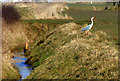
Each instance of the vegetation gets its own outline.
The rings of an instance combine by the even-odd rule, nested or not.
[[[2,17],[5,23],[10,24],[11,23],[15,23],[13,22],[19,21],[20,17],[20,15],[17,11],[15,7],[14,9],[14,6],[10,5],[2,5]]]
[[[28,51],[26,55],[27,55],[28,60],[26,62],[36,69],[26,78],[33,79],[45,78],[48,79],[81,79],[85,78],[94,79],[117,79],[118,70],[117,65],[118,59],[118,55],[117,49],[114,48],[115,44],[113,38],[117,38],[118,36],[118,32],[117,34],[118,29],[117,22],[118,15],[117,10],[109,10],[107,11],[103,10],[104,6],[103,4],[101,5],[94,5],[98,10],[94,11],[92,6],[90,5],[73,4],[69,4],[69,10],[64,12],[64,13],[68,13],[69,16],[73,17],[73,20],[65,20],[65,22],[73,22],[75,23],[71,23],[65,24],[63,19],[62,23],[58,22],[61,20],[36,20],[37,22],[42,23],[46,23],[50,25],[56,24],[60,24],[60,25],[53,25],[55,26],[55,27],[41,37],[37,40],[30,46]],[[89,23],[88,20],[93,16],[97,17],[95,22],[90,34],[86,35],[79,30],[87,25],[86,23],[90,24]],[[112,33],[110,29],[114,30],[112,31]],[[62,24],[64,24],[65,25],[61,25]]]
[[[30,15],[28,12],[33,9],[25,8],[18,8],[16,7],[19,12],[21,12],[22,18],[26,16],[26,20],[24,19],[20,20],[18,23],[9,25],[5,25],[3,22],[4,29],[3,27],[4,34],[3,32],[3,50],[4,48],[3,53],[4,52],[8,51],[13,52],[18,49],[22,49],[23,48],[25,43],[27,42],[31,44],[28,51],[27,51],[26,55],[28,59],[27,59],[26,63],[31,65],[34,69],[31,74],[26,78],[29,79],[40,79],[38,78],[47,79],[81,79],[85,78],[94,79],[117,79],[118,77],[118,54],[117,47],[115,44],[119,42],[117,41],[118,35],[118,13],[117,8],[113,9],[112,8],[111,3],[108,7],[112,9],[104,10],[105,5],[107,5],[103,3],[99,4],[88,5],[90,4],[81,4],[77,3],[75,4],[69,4],[69,10],[64,11],[63,14],[67,14],[73,18],[74,19],[33,19],[33,16],[31,19],[27,19],[28,15]],[[92,16],[96,16],[96,20],[94,21],[94,25],[92,29],[87,36],[85,33],[81,32],[81,29],[90,23],[89,20]],[[96,9],[95,11],[93,7],[93,5]],[[9,69],[10,73],[12,72]],[[26,13],[25,15],[23,14]]]
[[[109,3],[108,8],[109,6],[109,10],[105,11],[107,10],[104,10],[104,8],[106,4],[107,3],[93,4],[94,5],[86,4],[81,4],[77,3],[75,4],[69,4],[69,10],[64,11],[63,14],[65,13],[69,15],[69,16],[73,18],[73,20],[69,19],[36,19],[28,20],[24,20],[22,21],[30,22],[32,23],[37,22],[45,24],[52,25],[62,24],[70,22],[74,22],[79,25],[82,25],[88,23],[86,24],[90,23],[89,21],[92,16],[96,17],[95,21],[94,22],[94,27],[92,28],[92,32],[98,31],[98,30],[106,32],[106,33],[114,38],[117,38],[118,36],[118,9],[112,10],[110,9],[113,8],[112,3]],[[96,9],[96,12],[93,7],[93,5]],[[114,30],[112,31],[112,33],[110,29]]]
[[[18,70],[14,70],[16,69],[12,66],[11,65],[10,60],[10,56],[8,55],[12,55],[8,53],[3,55],[2,56],[2,73],[1,71],[2,75],[2,79],[19,79],[20,77],[18,72],[16,71]]]
[[[77,21],[74,23],[80,24],[82,20],[83,21],[87,21],[82,24],[85,24],[89,22],[87,22],[92,16],[96,17],[95,21],[94,22],[94,28],[93,26],[92,31],[95,31],[93,32],[100,30],[105,32],[109,35],[113,37],[116,37],[117,39],[118,35],[118,9],[114,10],[104,10],[105,4],[106,3],[103,3],[99,4],[92,4],[94,5],[86,4],[87,5],[83,4],[70,4],[69,6],[69,10],[64,12],[64,13],[68,13],[68,15],[72,17],[74,20],[75,21]],[[109,5],[108,5],[110,9],[114,7],[112,7],[112,3],[110,4],[109,2]],[[93,7],[93,5],[96,9],[96,12]],[[112,33],[111,31],[112,28]]]
[[[89,33],[89,35],[86,35],[80,31],[82,27],[79,26],[74,23],[70,23],[68,24],[62,25],[57,28],[47,35],[42,39],[41,39],[35,43],[34,44],[30,49],[27,54],[28,60],[25,62],[31,65],[33,66],[31,67],[36,67],[34,70],[27,78],[32,79],[46,78],[47,79],[81,79],[85,78],[94,79],[115,79],[117,78],[118,70],[117,66],[118,58],[117,54],[118,54],[117,50],[113,47],[113,40],[103,32],[101,31],[100,31],[93,33]]]

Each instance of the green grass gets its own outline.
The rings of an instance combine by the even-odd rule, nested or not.
[[[114,48],[115,44],[113,41],[113,37],[117,38],[118,36],[118,11],[116,10],[108,10],[106,11],[104,10],[105,4],[94,4],[97,10],[95,12],[90,4],[69,4],[69,10],[64,12],[63,14],[67,13],[67,14],[73,18],[73,20],[67,19],[41,19],[35,20],[37,19],[26,20],[22,20],[20,23],[25,26],[23,26],[26,31],[24,33],[28,36],[25,38],[29,38],[29,40],[33,40],[34,42],[29,46],[29,50],[27,54],[28,62],[31,66],[35,69],[28,78],[54,78],[56,75],[59,78],[71,78],[76,79],[77,74],[78,75],[82,75],[77,79],[86,78],[97,78],[101,79],[106,78],[116,78],[117,76],[117,69],[118,68],[114,69],[117,65],[117,60],[115,63],[115,57],[117,57],[117,53],[115,49]],[[93,29],[91,30],[92,34],[86,37],[80,32],[81,25],[87,24],[91,23],[87,21],[93,16],[94,16],[96,17],[96,21],[94,23]],[[26,8],[18,8],[18,10],[23,17],[24,18],[30,17],[33,14],[29,14],[32,9]],[[101,30],[108,34],[108,38],[103,32],[101,33],[95,34],[95,32]],[[68,22],[73,22],[77,24],[77,26],[72,24],[67,24],[69,25],[65,26],[62,24],[70,23]],[[26,42],[24,41],[19,39],[19,37],[16,41],[16,43]],[[59,29],[57,31],[52,34],[47,38],[46,38],[49,34],[55,30],[55,29]],[[35,45],[41,41],[42,39],[44,42],[38,45]],[[98,69],[100,70],[100,74],[96,74]],[[93,55],[97,55],[94,53],[97,53],[98,58]],[[113,67],[109,64],[113,63],[114,65]],[[21,44],[21,48],[24,45],[20,43],[19,47]],[[104,67],[104,70],[101,70],[102,66]],[[7,75],[13,76],[14,74],[9,74]],[[10,70],[10,72],[8,71],[10,73],[14,70]],[[97,52],[94,52],[94,50],[97,50]],[[90,66],[92,66],[92,69],[90,69]],[[108,6],[111,7],[111,4]],[[99,64],[96,62],[99,61]],[[102,34],[102,36],[100,35],[98,34]],[[111,71],[111,73],[107,72]],[[99,39],[96,38],[98,37]],[[109,65],[111,66],[110,68]]]
[[[37,25],[43,24],[48,26],[48,30],[47,30],[44,35],[43,33],[39,35],[38,36],[33,44],[31,45],[27,54],[28,61],[26,63],[30,64],[33,68],[35,68],[33,72],[27,77],[36,79],[41,78],[57,78],[64,79],[69,78],[76,79],[77,77],[75,76],[80,75],[78,79],[89,78],[100,79],[109,78],[116,78],[117,76],[117,67],[114,71],[114,69],[112,69],[118,65],[113,61],[117,59],[111,54],[115,54],[116,58],[117,56],[117,50],[113,48],[116,47],[115,43],[118,40],[114,41],[113,38],[118,38],[118,11],[116,10],[104,10],[105,4],[94,5],[96,9],[98,10],[94,11],[92,6],[88,4],[84,5],[78,4],[69,4],[70,10],[63,12],[66,13],[73,18],[73,20],[69,20],[57,19],[56,20],[50,19],[28,20],[24,20],[23,22],[28,23],[30,27],[37,30],[35,31],[38,32],[38,28],[36,29]],[[93,16],[97,17],[96,18],[95,22],[90,35],[86,36],[80,31],[81,25],[83,28],[84,24],[89,24],[88,20]],[[58,30],[52,34],[47,38],[46,36],[56,29]],[[73,24],[61,25],[69,22],[73,22],[77,24],[77,25]],[[39,41],[44,40],[44,43],[39,43],[41,42]],[[100,30],[104,32],[98,32],[96,31],[101,31]],[[113,65],[115,66],[111,66],[111,62]],[[108,6],[111,7],[111,4]],[[108,34],[106,36],[105,32],[106,33]],[[100,68],[104,67],[104,69]],[[38,43],[41,44],[37,45]],[[35,23],[37,24],[36,26]],[[99,71],[101,72],[96,72]]]
[[[32,24],[36,22],[38,23],[50,25],[50,26],[53,25],[51,26],[55,25],[59,25],[71,22],[73,21],[69,19],[34,19],[32,20],[23,20],[23,22],[30,23]]]
[[[111,63],[116,66],[117,66],[117,63],[115,63],[110,59],[114,59],[114,56],[112,56],[113,53],[117,51],[112,45],[113,44],[112,39],[103,32],[101,32],[91,33],[90,35],[86,36],[81,32],[80,31],[80,26],[72,23],[69,23],[69,24],[58,26],[58,31],[55,32],[44,41],[46,42],[39,44],[41,45],[36,45],[36,47],[27,52],[29,62],[26,62],[31,65],[35,68],[33,72],[28,76],[29,80],[31,78],[38,79],[42,78],[57,79],[57,78],[62,79],[75,79],[78,77],[75,76],[80,75],[77,79],[90,78],[98,79],[111,78],[115,78],[117,73],[117,70],[113,70],[113,69],[112,65],[110,68],[109,66]],[[100,74],[97,74],[97,71],[100,70]],[[108,73],[109,69],[111,72],[111,74]],[[102,67],[106,68],[102,70],[101,69]],[[117,57],[117,53],[115,53],[116,58]],[[72,33],[73,31],[77,33]],[[115,71],[115,76],[113,75],[114,73]],[[37,41],[40,42],[40,40]],[[111,54],[110,52],[111,49]],[[90,68],[91,66],[91,70]]]
[[[96,9],[98,8],[99,10],[99,6],[102,10],[100,11],[98,10],[94,11],[92,6],[88,4],[87,6],[82,4],[69,4],[70,9],[69,10],[64,12],[64,13],[68,13],[69,16],[73,17],[74,21],[78,24],[87,24],[90,22],[86,22],[93,16],[96,17],[92,31],[96,31],[101,30],[105,32],[109,35],[113,37],[118,37],[118,10],[104,10],[105,5],[104,3],[102,4],[94,4],[96,5],[92,4],[96,7]],[[109,8],[113,6],[110,5],[113,3],[109,3]],[[80,22],[83,21],[87,21],[83,23]]]
[[[86,11],[94,11],[93,6],[95,6],[97,10],[101,10],[102,9],[103,11],[104,7],[105,9],[106,3],[94,3],[91,5],[90,3],[84,4],[76,3],[74,4],[69,4],[69,8],[72,10],[76,10],[75,9],[84,11],[88,10]],[[109,9],[112,5],[112,3],[108,3],[108,7]]]
[[[33,30],[35,31],[33,32],[39,32],[38,35],[38,39],[37,37],[35,41],[30,47],[30,48],[34,47],[38,41],[40,41],[42,39],[46,40],[43,38],[50,33],[48,32],[50,32],[55,29],[60,25],[71,22],[73,22],[79,25],[89,24],[90,22],[87,21],[93,16],[97,17],[96,18],[95,23],[94,21],[94,25],[91,31],[91,32],[95,32],[100,30],[106,33],[107,33],[107,35],[111,36],[111,39],[119,37],[118,36],[118,15],[117,10],[109,10],[105,11],[104,8],[106,4],[104,3],[102,4],[95,4],[96,9],[101,9],[99,8],[103,9],[100,11],[98,10],[94,11],[92,6],[89,4],[84,5],[82,4],[69,4],[69,10],[64,12],[64,13],[68,13],[69,15],[69,16],[73,17],[73,20],[67,19],[41,19],[35,20],[37,19],[29,20],[23,20],[22,22],[29,24],[29,25],[32,29]],[[40,52],[44,52],[44,53],[48,52],[48,49],[49,47],[50,53],[49,51],[50,55],[52,53],[51,50],[53,50],[51,46],[51,45],[48,44],[47,46],[48,48],[45,48],[46,46],[46,43],[44,46],[44,44],[39,48],[44,48],[46,49],[39,51],[37,50],[41,50],[37,48],[35,48],[31,53],[33,56],[37,51],[37,54],[39,54],[42,58],[43,59],[47,58],[48,57],[50,56],[43,55],[43,57],[42,57]],[[47,30],[45,34],[45,31],[41,31],[41,29],[39,29],[39,25],[42,24],[43,24],[48,26],[48,30]],[[66,37],[62,36],[63,38],[60,40],[65,42],[62,43],[63,46],[66,42],[71,42],[69,41],[73,38],[72,37],[68,37],[66,41]],[[35,63],[31,61],[32,63],[29,64],[33,64],[33,67],[37,67],[42,61],[39,61],[39,63]],[[56,47],[60,45],[58,44],[61,42],[56,42]],[[109,7],[111,7],[111,3],[110,2]],[[118,46],[114,45],[112,45],[116,47]],[[117,40],[114,42],[117,43]],[[62,35],[62,34],[63,33],[59,34]],[[36,58],[35,56],[34,60]],[[56,36],[55,34],[54,36]],[[58,40],[57,38],[56,40]]]
[[[97,8],[95,9],[100,9],[102,10],[98,10],[94,11],[92,6],[89,4],[79,4],[75,3],[77,4],[69,4],[69,10],[64,12],[63,13],[63,14],[66,13],[73,18],[73,20],[67,19],[42,19],[34,20],[36,19],[30,20],[22,20],[25,22],[32,23],[36,22],[44,24],[47,24],[53,26],[59,25],[70,22],[75,22],[77,24],[81,25],[85,24],[89,24],[91,22],[88,22],[92,16],[96,17],[93,28],[92,29],[93,32],[100,30],[104,31],[105,32],[109,35],[116,38],[118,37],[118,10],[104,10],[104,8],[106,4],[107,3],[96,4],[92,4]],[[109,3],[108,7],[110,8],[112,7],[112,3]],[[112,33],[111,31],[112,29]]]

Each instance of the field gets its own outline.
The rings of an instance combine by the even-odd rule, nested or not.
[[[95,31],[101,30],[105,32],[109,35],[113,36],[114,37],[118,37],[118,12],[117,8],[116,10],[104,10],[105,4],[96,4],[92,6],[90,4],[86,5],[76,4],[70,4],[72,5],[68,5],[70,6],[70,10],[66,12],[69,14],[69,15],[73,17],[78,24],[80,24],[82,19],[84,21],[86,20],[87,21],[93,16],[97,18],[96,19],[94,26],[92,30]],[[109,8],[112,8],[112,6],[113,5],[109,4]],[[94,11],[93,6],[94,6],[96,7],[96,11]],[[85,22],[83,23],[85,24],[89,22]],[[112,29],[112,33],[111,31]]]
[[[112,67],[110,63],[113,63],[113,59],[117,61],[117,49],[113,49],[118,45],[115,45],[115,41],[113,39],[118,37],[118,13],[117,9],[113,10],[109,9],[110,10],[104,10],[105,4],[95,4],[94,6],[96,7],[96,11],[94,11],[92,6],[88,4],[84,5],[80,4],[69,4],[69,10],[64,11],[63,16],[65,13],[67,14],[73,18],[73,20],[67,19],[68,20],[56,19],[52,20],[52,19],[29,20],[23,22],[36,23],[34,22],[47,24],[52,29],[50,30],[44,34],[30,46],[28,51],[26,55],[28,59],[26,62],[36,69],[26,78],[31,79],[45,78],[54,79],[58,79],[56,78],[62,79],[66,79],[70,78],[75,79],[75,78],[80,79],[86,78],[93,79],[103,79],[107,78],[108,79],[112,78],[116,78],[117,70],[116,66],[118,66],[114,63]],[[90,23],[89,20],[92,16],[96,17],[96,19],[93,27],[90,34],[89,35],[84,37],[84,34],[80,31],[82,27],[83,27]],[[111,4],[108,8],[112,8]],[[113,71],[113,66],[116,70]],[[91,69],[89,68],[87,67],[91,67]],[[100,68],[104,67],[104,69]],[[113,56],[110,55],[114,54],[113,55]],[[112,61],[109,60],[112,59]],[[111,52],[109,51],[112,50]]]
[[[28,42],[29,44],[29,48],[26,54],[27,59],[26,63],[32,66],[34,69],[31,73],[27,78],[28,79],[38,79],[42,78],[49,79],[81,79],[85,78],[94,79],[116,79],[118,74],[118,51],[117,49],[118,45],[115,45],[119,42],[117,41],[118,37],[118,9],[117,7],[113,7],[111,2],[108,5],[109,10],[104,10],[106,3],[96,3],[92,5],[88,3],[83,4],[79,3],[71,3],[68,5],[69,9],[65,9],[62,14],[55,12],[58,12],[56,6],[54,12],[56,13],[55,17],[50,14],[49,20],[46,15],[41,15],[46,17],[41,19],[37,19],[33,17],[34,15],[28,10],[33,10],[34,12],[33,8],[20,8],[16,7],[19,12],[22,16],[22,19],[17,23],[10,26],[14,28],[8,28],[9,34],[5,33],[4,39],[6,43],[4,43],[5,49],[7,48],[11,52],[13,52],[22,48],[23,48],[25,43]],[[82,28],[91,23],[89,21],[91,17],[97,17],[94,21],[94,25],[92,29],[87,35],[81,31]],[[72,19],[67,18],[63,18],[63,17],[66,13],[69,17],[72,17]],[[35,15],[40,16],[38,12],[37,14],[37,11]],[[49,10],[48,8],[45,13],[47,14],[47,10]],[[4,31],[8,32],[7,31],[6,28]],[[28,18],[31,17],[30,13],[32,16],[32,18]],[[64,15],[62,16],[58,17],[60,16],[58,15]],[[8,36],[8,40],[7,38],[6,36]]]
[[[28,22],[38,22],[43,23],[56,25],[59,24],[63,24],[69,22],[75,22],[77,24],[81,25],[85,24],[89,24],[90,23],[89,21],[91,17],[96,17],[93,28],[92,27],[92,32],[94,32],[100,30],[101,30],[105,32],[109,35],[113,37],[113,38],[117,38],[118,36],[118,11],[117,9],[113,10],[104,10],[105,5],[107,4],[104,3],[100,3],[102,4],[92,4],[94,5],[92,6],[93,5],[87,4],[69,4],[69,10],[64,11],[63,14],[67,13],[67,14],[73,18],[73,20],[69,19],[64,20],[66,19],[43,19],[33,20],[35,19],[28,21],[30,20],[25,20]],[[112,2],[111,4],[110,2],[108,7],[111,9],[112,9],[113,5],[112,7]],[[93,6],[96,8],[96,12],[93,8]],[[111,31],[112,29],[112,33]]]

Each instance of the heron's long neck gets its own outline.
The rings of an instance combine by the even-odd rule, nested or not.
[[[92,21],[91,25],[93,26],[93,20],[90,21]]]

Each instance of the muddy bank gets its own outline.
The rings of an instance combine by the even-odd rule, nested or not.
[[[2,79],[19,79],[20,77],[19,72],[18,74],[17,68],[16,70],[14,66],[13,68],[11,61],[10,63],[11,59],[11,56],[7,53],[8,54],[3,54],[2,57]]]

